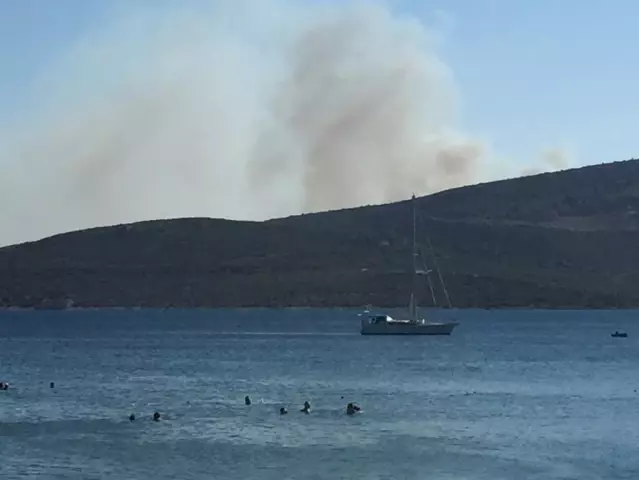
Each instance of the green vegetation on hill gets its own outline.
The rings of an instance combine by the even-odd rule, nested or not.
[[[366,304],[402,306],[408,302],[411,210],[408,201],[390,204],[303,215],[263,222],[241,222],[207,219],[181,219],[143,222],[69,233],[34,242],[0,249],[0,306],[59,308],[71,300],[75,306],[360,306]],[[454,189],[418,199],[418,209],[433,246],[455,307],[602,307],[615,308],[639,306],[639,173],[639,160],[631,160]],[[428,305],[429,294],[423,295],[423,304]]]

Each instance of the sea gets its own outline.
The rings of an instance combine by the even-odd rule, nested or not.
[[[639,479],[639,311],[605,311],[465,310],[450,313],[461,323],[450,337],[361,337],[356,309],[141,310],[0,311],[0,381],[10,382],[10,389],[0,392],[0,479],[411,479],[472,480],[567,479]],[[358,415],[346,416],[345,407],[351,401],[362,407]],[[312,404],[310,415],[299,411],[306,400]],[[628,332],[628,338],[610,337],[615,330]],[[151,420],[155,410],[161,414],[160,422]],[[248,394],[253,404],[243,404]]]

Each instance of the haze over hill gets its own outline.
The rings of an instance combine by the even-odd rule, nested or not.
[[[77,306],[360,306],[368,303],[401,307],[407,303],[409,286],[411,208],[407,201],[397,203],[289,217],[263,222],[241,222],[196,218],[146,222],[74,232],[36,242],[0,249],[0,303],[6,306],[60,307],[71,301]],[[428,232],[455,307],[638,307],[639,298],[639,161],[631,160],[450,190],[418,199],[421,232]]]
[[[67,230],[148,219],[197,216],[254,219],[400,200],[414,192],[421,195],[482,180],[518,174],[522,167],[500,159],[485,140],[461,131],[461,99],[451,72],[438,54],[436,25],[428,26],[416,17],[400,14],[380,2],[344,2],[334,5],[279,0],[267,3],[245,1],[192,3],[148,9],[128,7],[112,12],[99,30],[84,34],[62,57],[51,59],[32,85],[32,102],[18,121],[0,132],[0,204],[0,245],[33,239]],[[542,154],[533,171],[564,168],[569,160],[564,150],[552,149]]]

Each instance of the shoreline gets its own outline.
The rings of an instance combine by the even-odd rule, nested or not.
[[[215,307],[207,306],[175,307],[140,306],[104,306],[60,308],[30,307],[5,307],[0,307],[0,312],[22,312],[41,311],[46,312],[103,311],[182,311],[187,310],[191,311],[214,310],[247,310],[251,311],[264,310],[328,310],[363,311],[365,307],[339,306],[223,306]],[[531,311],[590,311],[639,310],[639,306],[621,307],[608,306],[590,307],[586,306],[564,307],[475,307],[446,308],[438,307],[420,307],[420,310],[429,311]],[[406,306],[373,306],[373,310],[401,311],[406,310]]]

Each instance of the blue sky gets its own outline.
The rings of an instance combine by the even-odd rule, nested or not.
[[[639,148],[634,138],[639,119],[639,94],[635,78],[639,68],[637,48],[639,37],[635,23],[639,10],[639,3],[628,0],[603,1],[551,0],[524,1],[492,0],[463,1],[441,2],[440,8],[450,12],[455,20],[443,46],[443,55],[454,71],[465,101],[464,113],[467,126],[474,131],[484,132],[494,139],[498,150],[514,155],[520,150],[529,152],[539,146],[568,144],[577,149],[577,163],[598,163],[638,156]]]
[[[496,152],[523,163],[545,148],[564,147],[574,151],[576,164],[600,163],[638,156],[639,148],[634,138],[639,119],[639,93],[637,89],[639,32],[635,26],[639,14],[639,3],[629,0],[602,1],[552,0],[483,0],[413,1],[403,0],[393,2],[394,8],[401,12],[417,16],[439,28],[441,41],[439,51],[443,59],[452,69],[463,100],[463,126],[470,132],[490,140]],[[0,99],[4,120],[9,121],[28,101],[28,84],[47,63],[85,33],[104,22],[114,7],[126,8],[127,2],[107,2],[103,0],[57,0],[44,9],[42,0],[3,1],[0,17],[0,57],[2,61],[0,80]]]

